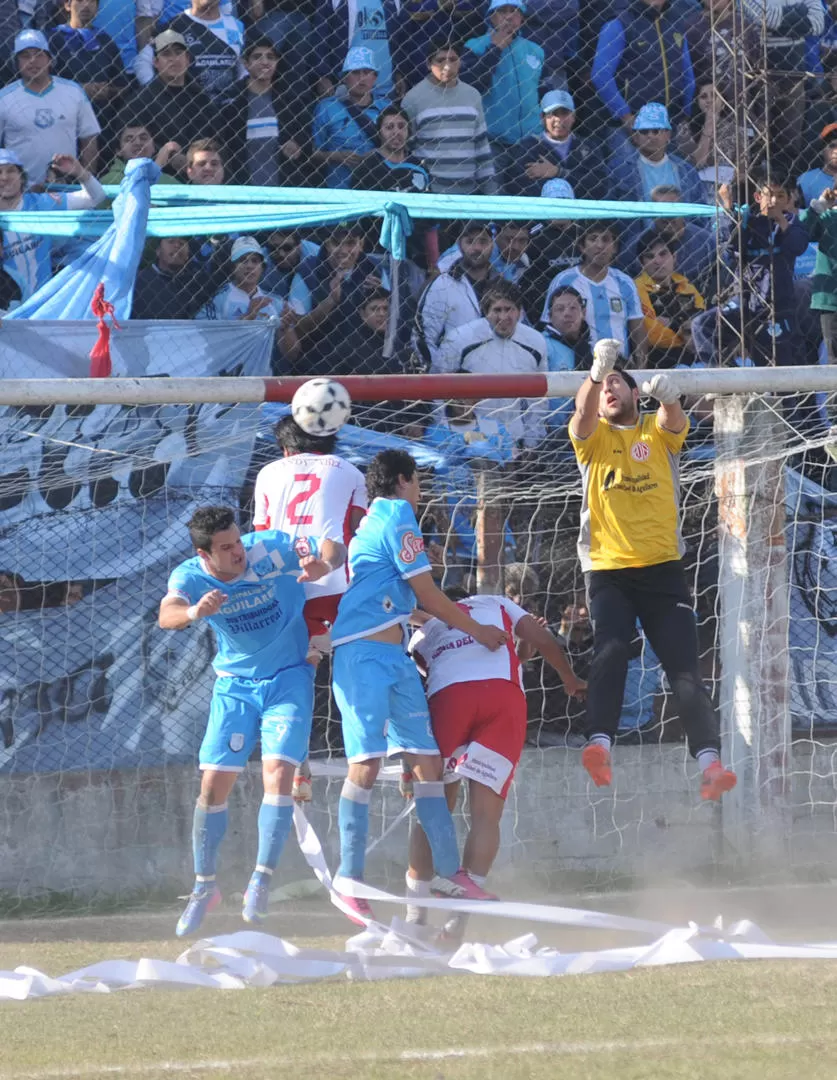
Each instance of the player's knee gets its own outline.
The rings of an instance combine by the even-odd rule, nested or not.
[[[594,652],[593,662],[598,668],[602,668],[612,674],[620,670],[626,671],[630,657],[630,647],[628,643],[621,639],[613,637],[596,644]]]
[[[711,699],[702,681],[696,672],[681,672],[669,678],[673,693],[682,707],[686,711],[695,711],[702,708],[712,709]]]
[[[380,765],[380,759],[370,759],[370,760],[350,763],[348,771],[348,779],[353,783],[361,788],[370,789],[373,787],[379,771]]]

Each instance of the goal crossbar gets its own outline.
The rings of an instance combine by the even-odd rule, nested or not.
[[[83,378],[51,379],[8,379],[0,381],[0,405],[25,406],[61,404],[176,404],[289,402],[297,389],[311,377],[209,377],[119,378]],[[585,377],[583,372],[570,371],[528,375],[387,375],[341,376],[335,380],[344,385],[355,402],[452,399],[468,400],[511,397],[550,398],[574,396]],[[668,371],[679,392],[686,395],[791,394],[837,391],[837,366],[803,366],[795,367],[683,369]],[[639,384],[655,375],[657,371],[632,371]]]

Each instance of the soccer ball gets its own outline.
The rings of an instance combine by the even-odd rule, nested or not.
[[[296,423],[309,435],[325,437],[335,434],[351,416],[351,397],[342,384],[327,378],[315,378],[304,383],[294,394],[291,405],[292,416]]]

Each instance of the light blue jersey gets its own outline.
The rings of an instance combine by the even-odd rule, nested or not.
[[[264,531],[244,535],[241,540],[246,550],[247,569],[234,581],[222,582],[211,575],[201,557],[197,555],[180,564],[169,577],[168,593],[195,604],[208,592],[218,588],[228,597],[218,613],[207,619],[216,634],[218,649],[213,665],[217,674],[250,679],[267,679],[281,670],[305,663],[308,647],[308,631],[302,614],[305,601],[304,586],[298,582],[301,558],[319,553],[318,541],[310,537],[294,539],[282,532]]]
[[[349,545],[350,585],[340,602],[337,618],[332,629],[332,643],[336,646],[364,637],[391,626],[406,622],[415,605],[415,596],[408,583],[409,579],[431,569],[424,547],[421,530],[411,506],[406,500],[375,498]]]
[[[570,286],[577,290],[586,302],[585,316],[591,330],[591,344],[606,337],[622,341],[626,357],[630,353],[629,321],[643,318],[640,300],[633,280],[626,274],[611,267],[602,282],[594,282],[583,274],[580,267],[572,267],[558,273],[549,285],[541,321],[548,322],[552,295],[559,286]]]
[[[6,230],[3,235],[3,268],[17,283],[21,289],[21,300],[25,301],[52,277],[52,252],[53,238],[49,236],[29,234]],[[25,211],[47,211],[68,209],[67,194],[38,194],[26,191],[23,195],[19,209]]]
[[[640,154],[638,158],[639,170],[642,182],[644,201],[651,201],[651,193],[655,187],[664,186],[680,186],[679,178],[673,164],[666,155],[661,162],[655,163],[651,162]]]

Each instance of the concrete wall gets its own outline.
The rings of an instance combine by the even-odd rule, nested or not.
[[[748,866],[748,851],[736,852],[723,845],[720,807],[700,802],[697,769],[681,746],[616,748],[613,790],[590,790],[576,750],[526,751],[503,820],[503,841],[493,881],[499,888],[514,886],[519,895],[569,891],[578,886],[630,880],[639,885],[727,880],[732,876],[829,878],[837,857],[837,747],[803,742],[794,747],[792,781],[795,830],[785,858],[771,865]],[[0,777],[0,893],[5,900],[71,892],[88,901],[170,897],[187,889],[191,880],[191,820],[199,780],[195,768],[185,767],[133,772],[7,776]],[[258,767],[251,767],[232,793],[229,832],[223,848],[219,876],[226,891],[242,891],[253,864],[256,846],[256,816],[261,796]],[[336,813],[340,779],[317,777],[310,818],[324,844],[332,868],[338,863]],[[403,824],[371,855],[368,878],[381,884],[401,885],[407,830]],[[394,784],[380,785],[372,804],[372,837],[380,834],[404,806]],[[276,881],[285,882],[311,876],[292,841]]]

